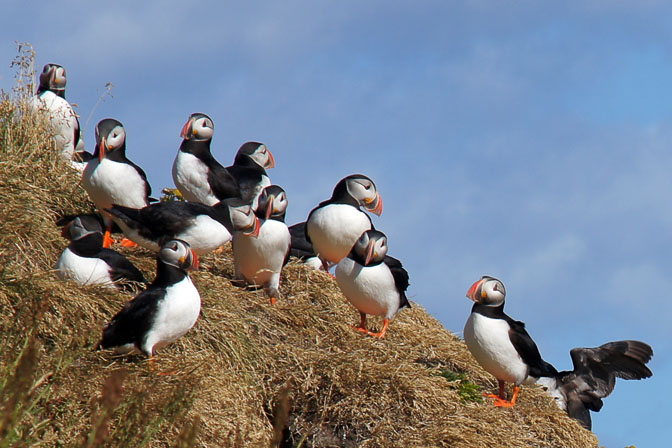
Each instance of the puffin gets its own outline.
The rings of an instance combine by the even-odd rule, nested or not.
[[[522,384],[533,384],[538,377],[551,376],[558,372],[553,366],[543,360],[535,343],[526,330],[524,323],[513,319],[503,312],[506,293],[503,283],[494,277],[484,276],[473,284],[468,291],[466,296],[475,302],[464,328],[464,337],[467,347],[482,368],[497,378],[499,387],[499,395],[489,394],[485,396],[495,399],[494,405],[498,407],[510,407],[515,405]],[[513,395],[510,401],[505,398],[505,382],[514,383]]]
[[[151,363],[157,351],[187,333],[195,324],[199,316],[201,305],[200,294],[190,279],[187,270],[198,269],[198,259],[186,241],[177,239],[167,241],[162,247],[157,258],[157,271],[155,279],[148,288],[126,304],[103,329],[103,335],[96,349],[113,349],[118,353],[126,353],[139,352],[149,357]]]
[[[36,93],[29,101],[29,108],[34,113],[45,113],[53,132],[53,139],[56,147],[65,159],[72,162],[71,165],[80,171],[84,169],[84,164],[80,163],[90,160],[92,155],[85,151],[83,138],[80,132],[80,126],[78,118],[71,105],[65,98],[65,90],[67,82],[66,69],[60,65],[52,63],[44,64],[43,70],[39,77],[39,85]]]
[[[358,309],[360,314],[360,325],[354,328],[359,332],[379,338],[384,338],[390,322],[400,309],[411,306],[406,295],[406,291],[409,285],[409,275],[399,260],[388,255],[387,237],[382,232],[375,230],[368,230],[363,232],[352,248],[348,255],[337,264],[335,271],[336,282],[348,301]],[[383,328],[378,332],[373,332],[367,329],[366,322],[367,314],[383,316]]]
[[[486,394],[495,399],[494,405],[500,407],[514,406],[522,384],[538,383],[548,390],[558,406],[587,429],[591,427],[590,411],[600,411],[603,399],[613,391],[616,377],[627,379],[643,379],[653,375],[646,365],[654,353],[650,346],[642,342],[629,340],[610,342],[595,348],[576,348],[569,351],[575,368],[571,371],[558,371],[553,365],[543,360],[535,343],[525,329],[524,323],[511,318],[503,312],[506,293],[503,283],[499,279],[489,276],[484,276],[469,288],[466,296],[475,302],[464,329],[464,339],[472,355],[483,368],[497,378],[499,385],[499,395]],[[514,392],[510,401],[505,400],[505,382],[514,383]]]
[[[82,184],[91,199],[103,216],[106,227],[104,238],[104,247],[109,248],[113,242],[110,236],[113,222],[111,215],[106,210],[116,204],[133,208],[142,208],[148,206],[151,188],[144,171],[126,157],[126,133],[122,123],[109,117],[99,122],[96,127],[96,145],[93,159],[89,161],[82,175]],[[123,244],[129,246],[133,244]]]
[[[95,285],[120,286],[117,282],[127,280],[140,283],[147,283],[142,273],[123,255],[113,250],[103,248],[103,230],[102,223],[94,216],[82,215],[74,218],[63,227],[62,236],[72,241],[62,253],[56,265],[57,275],[62,280],[71,279],[82,285]]]
[[[322,262],[316,254],[312,245],[306,238],[306,221],[289,226],[290,237],[291,235],[290,257],[296,258],[312,269],[317,270],[325,270]]]
[[[233,250],[236,279],[241,283],[262,286],[270,299],[271,304],[275,304],[279,296],[279,287],[281,271],[289,256],[291,241],[290,231],[284,221],[288,202],[286,192],[280,186],[271,185],[263,189],[259,198],[257,210],[257,216],[262,222],[257,239],[241,232],[235,232],[233,236]]]
[[[275,167],[273,155],[264,144],[257,142],[246,142],[239,148],[232,166],[224,167],[213,157],[210,148],[214,130],[213,120],[207,115],[202,113],[193,113],[181,130],[182,143],[175,158],[172,169],[173,181],[186,200],[212,205],[228,198],[239,198],[251,204],[265,186],[271,185],[265,170]]]
[[[230,241],[234,232],[239,231],[251,238],[256,238],[259,233],[260,223],[251,207],[234,198],[209,206],[195,202],[173,201],[159,202],[140,209],[132,208],[114,204],[106,210],[130,241],[157,253],[165,240],[176,238],[186,241],[197,255],[203,255],[217,249]]]
[[[183,127],[180,135],[183,139],[172,166],[172,174],[175,185],[186,200],[206,204],[211,206],[227,198],[240,197],[237,180],[212,156],[210,147],[214,131],[214,122],[209,116],[203,113],[192,113]]]
[[[347,256],[355,243],[365,231],[374,228],[370,217],[359,208],[363,206],[366,210],[379,216],[383,210],[383,204],[382,199],[373,181],[366,176],[359,174],[354,174],[341,179],[334,188],[331,198],[322,202],[310,212],[306,221],[306,240],[311,243],[327,271],[328,263],[337,263]]]
[[[591,431],[592,423],[590,411],[598,412],[603,406],[603,399],[611,394],[615,386],[616,377],[628,380],[639,380],[651,377],[653,373],[646,365],[653,355],[653,350],[649,345],[643,342],[634,340],[623,340],[606,343],[596,348],[574,348],[569,352],[573,363],[573,370],[559,372],[553,376],[541,377],[537,381],[551,396],[559,408],[567,412],[568,416],[578,421],[585,428]]]

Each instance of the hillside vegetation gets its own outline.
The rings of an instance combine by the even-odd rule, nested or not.
[[[263,292],[249,292],[232,286],[233,269],[231,251],[203,257],[200,270],[191,275],[202,296],[202,313],[194,329],[158,354],[159,371],[175,371],[173,375],[158,375],[143,356],[119,357],[109,352],[93,350],[103,326],[134,294],[58,281],[52,268],[67,243],[54,223],[61,215],[91,212],[93,208],[79,182],[79,176],[58,157],[40,120],[25,112],[22,96],[15,93],[0,100],[0,446],[241,447],[245,446],[444,447],[597,447],[597,439],[559,410],[539,388],[525,387],[515,408],[500,409],[481,399],[482,392],[496,389],[496,381],[477,366],[463,342],[422,309],[423,296],[397,316],[384,340],[363,336],[349,326],[358,322],[358,312],[346,302],[332,278],[292,262],[283,274],[280,301],[272,307]],[[154,277],[155,259],[148,251],[122,250],[150,279]]]

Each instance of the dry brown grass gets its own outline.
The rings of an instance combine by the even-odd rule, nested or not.
[[[193,331],[159,353],[160,369],[178,371],[172,376],[157,376],[142,357],[115,357],[111,353],[92,351],[104,324],[133,294],[59,282],[51,269],[66,244],[53,222],[61,215],[93,210],[79,184],[79,176],[61,161],[31,115],[24,115],[19,102],[5,97],[0,104],[0,379],[0,407],[6,417],[0,424],[0,446],[167,446],[240,447],[244,446],[447,447],[595,447],[597,439],[563,414],[539,388],[524,388],[516,408],[499,410],[488,403],[460,399],[461,384],[495,389],[495,381],[476,365],[463,343],[417,305],[400,313],[383,341],[361,335],[350,328],[359,315],[344,299],[331,277],[291,263],[283,274],[282,298],[272,307],[263,292],[249,292],[230,285],[233,272],[230,252],[202,258],[202,269],[191,276],[202,295],[202,314]],[[152,279],[156,261],[147,251],[125,252]],[[450,380],[439,374],[448,371],[466,374],[466,380]]]

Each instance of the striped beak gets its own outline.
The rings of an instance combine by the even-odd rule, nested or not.
[[[478,291],[480,287],[484,280],[485,279],[480,279],[471,286],[468,291],[466,295],[468,298],[475,302],[479,302],[480,301],[480,297],[476,297],[479,296]]]

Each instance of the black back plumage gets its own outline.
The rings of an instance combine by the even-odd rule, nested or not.
[[[149,240],[154,241],[161,245],[164,240],[172,238],[178,235],[192,224],[199,215],[206,215],[219,222],[226,227],[229,232],[233,234],[233,228],[228,211],[228,206],[224,203],[219,203],[212,207],[194,202],[172,201],[151,204],[141,209],[135,209],[114,204],[112,208],[106,210],[114,216],[125,222],[128,226],[137,230],[140,235]]]
[[[174,266],[169,265],[157,258],[157,274],[155,279],[148,288],[126,304],[122,310],[114,316],[110,322],[103,328],[103,336],[97,347],[103,349],[117,347],[132,344],[139,349],[142,345],[143,341],[153,324],[158,310],[159,304],[164,298],[166,294],[166,288],[182,280],[187,276],[186,272]],[[149,357],[153,353],[144,353]]]

